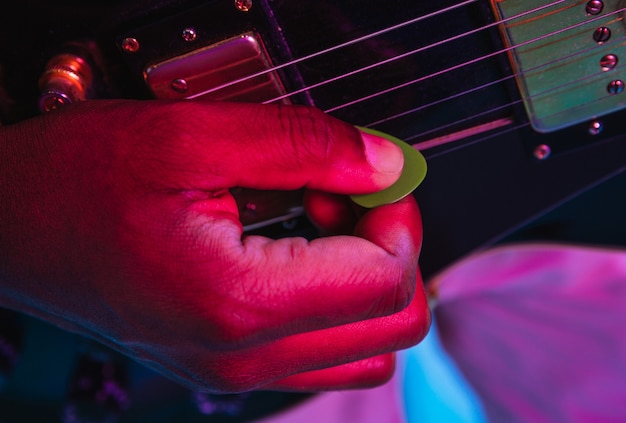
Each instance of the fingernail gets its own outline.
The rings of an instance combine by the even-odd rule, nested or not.
[[[364,143],[366,159],[375,169],[381,173],[386,173],[395,174],[402,172],[404,161],[404,157],[401,148],[392,142],[384,138],[361,131],[362,139]]]

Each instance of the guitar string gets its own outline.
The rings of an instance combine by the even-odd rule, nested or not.
[[[561,3],[566,0],[559,0],[510,17],[493,22],[482,27],[476,28],[467,32],[459,34],[453,36],[428,45],[389,58],[354,70],[301,88],[270,99],[263,102],[263,104],[268,104],[329,84],[358,74],[393,62],[441,46],[450,42],[455,41],[482,31],[540,11],[544,9],[549,8]]]
[[[489,86],[509,80],[521,74],[527,74],[538,70],[543,67],[551,65],[561,61],[570,59],[578,55],[583,55],[599,48],[607,49],[614,45],[618,44],[626,37],[623,36],[617,39],[612,40],[611,44],[606,43],[601,46],[595,46],[562,58],[556,59],[527,70],[523,72],[514,74],[459,93],[454,94],[450,96],[416,108],[411,111],[406,111],[393,116],[363,125],[369,127],[433,106],[462,96],[463,95],[483,89]],[[601,71],[551,88],[534,94],[533,96],[524,96],[520,99],[511,102],[507,104],[495,107],[491,109],[476,113],[453,122],[450,122],[440,126],[405,138],[405,141],[410,142],[415,139],[453,127],[476,118],[494,113],[531,99],[537,98],[571,85],[583,82],[589,79],[593,79],[606,73]],[[583,106],[578,106],[544,116],[544,118],[550,118],[559,114],[571,112],[576,109]],[[594,102],[603,100],[603,98],[594,101]],[[614,13],[622,12],[618,10]],[[590,105],[588,101],[585,105]]]
[[[326,54],[347,46],[355,44],[398,29],[469,5],[478,0],[469,0],[458,4],[384,29],[332,47],[282,64],[248,76],[235,80],[226,83],[190,97],[194,98],[277,70],[295,64]],[[624,11],[626,7],[608,14],[598,16],[560,30],[499,51],[455,66],[401,85],[363,98],[349,104],[342,105],[325,111],[329,113],[340,108],[346,107],[406,86],[414,84],[452,70],[457,69],[511,50],[561,33],[574,28],[579,27]],[[329,83],[363,71],[425,50],[439,46],[447,42],[453,41],[489,28],[540,10],[560,4],[567,0],[559,0],[554,2],[526,12],[487,25],[483,27],[474,29],[464,34],[460,34],[414,51],[369,66],[365,69],[358,69],[350,73],[336,77],[332,80],[323,81]],[[309,86],[297,92],[293,92],[279,98],[266,101],[270,102],[297,94],[303,91],[311,89],[323,84],[316,84],[315,87]],[[484,85],[491,85],[510,79],[516,75],[512,75],[497,81],[490,82]],[[466,94],[464,91],[446,99],[438,100],[438,103]],[[467,91],[472,92],[485,87],[478,87]],[[519,100],[508,105],[513,105],[522,101]],[[421,106],[420,108],[432,106],[433,104]],[[384,120],[392,119],[397,116],[393,116]],[[599,47],[594,45],[593,50]],[[450,126],[459,123],[447,124]],[[380,122],[367,124],[372,125]],[[490,111],[480,113],[484,114]]]
[[[451,95],[411,109],[365,124],[362,126],[370,127],[382,124],[392,120],[418,112],[423,110],[472,93],[503,83],[524,75],[528,75],[561,62],[565,62],[590,53],[598,49],[598,45],[561,57],[552,60],[530,68],[522,72],[516,72],[499,79],[494,80],[478,86]],[[603,49],[609,50],[616,44],[620,44],[621,41],[626,40],[626,35],[602,44]],[[531,100],[532,97],[525,97]]]
[[[231,86],[239,83],[244,82],[293,65],[327,54],[348,46],[356,44],[413,24],[444,14],[477,2],[479,0],[467,0],[460,3],[409,20],[383,29],[325,49],[306,55],[249,75],[230,81],[188,97],[188,99],[196,98]],[[567,0],[559,0],[556,2],[562,2]]]
[[[504,135],[530,126],[530,122],[524,122],[515,125],[506,127],[502,129],[491,132],[480,137],[464,143],[451,146],[447,146],[445,150],[442,150],[431,153],[427,150],[423,152],[424,157],[429,160],[475,145],[489,140],[490,139]]]
[[[413,135],[405,139],[407,141],[425,136],[432,133],[438,132],[444,129],[456,126],[475,118],[506,109],[522,102],[535,99],[546,95],[554,91],[557,91],[572,85],[596,78],[607,73],[604,71],[600,71],[550,88],[536,93],[531,96],[523,96],[519,99],[497,107],[481,112],[472,114],[472,115],[454,122],[447,123],[443,125],[433,129]],[[461,97],[466,94],[478,91],[499,83],[505,82],[519,75],[521,73],[516,73],[471,89],[467,90],[419,107],[373,122],[363,125],[367,127],[372,127],[391,120],[414,113],[438,104]],[[526,71],[526,74],[537,71],[544,67],[557,63],[564,59],[557,59],[542,65],[536,66]],[[592,47],[583,51],[567,56],[567,60],[592,51],[596,48]],[[623,40],[626,40],[626,36],[622,36],[610,45],[620,44],[624,45]],[[552,117],[552,114],[545,116]],[[565,111],[572,110],[570,108]],[[590,104],[589,101],[586,105]]]
[[[356,44],[405,27],[446,13],[453,12],[457,9],[476,3],[479,0],[468,0],[458,4],[424,15],[409,20],[357,38],[319,51],[314,53],[297,58],[289,61],[240,78],[229,81],[219,85],[189,96],[186,98],[191,99],[206,95],[211,93],[282,69],[323,55],[328,54],[348,46]],[[457,39],[465,36],[513,19],[563,3],[568,0],[557,0],[553,2],[537,8],[495,23],[488,24],[488,26],[475,29],[467,33],[455,36]],[[304,87],[299,93],[311,88],[309,87]],[[425,49],[433,47],[427,45]],[[441,44],[448,42],[444,40]],[[295,95],[294,92],[289,95]]]
[[[596,17],[552,32],[517,44],[483,56],[478,57],[456,65],[438,71],[377,92],[324,110],[328,114],[372,99],[424,81],[467,66],[478,63],[483,60],[503,54],[513,50],[551,37],[588,24],[601,19],[605,19],[615,14],[625,12],[626,6],[609,14]]]
[[[408,142],[440,131],[449,128],[453,127],[478,117],[488,115],[524,102],[529,97],[524,97],[510,102],[481,112],[475,113],[470,116],[440,126],[405,138],[404,140]],[[552,92],[565,88],[574,83],[579,83],[596,77],[603,74],[603,72],[599,72],[597,73],[580,78],[571,83],[565,83],[543,91],[533,96],[534,98],[547,95]],[[580,107],[589,105],[594,103],[594,102],[603,100],[605,98],[601,98],[584,104],[572,107],[545,115],[544,118],[550,118],[565,113],[570,113]]]
[[[506,129],[491,133],[488,134],[482,137],[452,148],[448,148],[444,151],[426,157],[430,158],[437,157],[457,150],[464,147],[473,145],[497,136],[523,128],[530,126],[530,122],[523,122],[519,124],[507,127]],[[427,134],[443,129],[473,118],[480,115],[487,115],[510,106],[521,103],[524,99],[520,99],[505,105],[496,107],[492,109],[485,111],[479,113],[460,120],[451,124],[444,125],[434,130],[430,130],[425,132],[407,137],[404,140],[408,142]],[[576,110],[594,103],[604,100],[604,98],[599,98],[592,101],[546,115],[545,118],[550,118],[567,113],[570,113]],[[591,78],[603,73],[597,73],[597,74],[581,78],[577,81],[582,82]],[[554,89],[546,90],[541,94],[543,95],[558,88],[555,87]],[[561,88],[568,85],[566,84],[562,84]]]

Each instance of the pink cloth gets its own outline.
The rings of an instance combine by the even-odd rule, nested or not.
[[[302,404],[275,416],[258,421],[258,423],[404,423],[405,421],[402,403],[402,396],[400,390],[400,375],[398,371],[396,375],[390,382],[380,387],[366,390],[343,391],[323,393]]]
[[[586,422],[626,422],[626,250],[550,245],[543,244],[500,247],[468,258],[444,272],[429,286],[439,296],[435,305],[435,317],[443,345],[481,397],[490,422],[523,423]]]

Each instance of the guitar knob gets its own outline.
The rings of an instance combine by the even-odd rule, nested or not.
[[[86,59],[80,55],[72,53],[61,53],[51,58],[48,62],[43,73],[40,78],[39,83],[41,93],[39,99],[39,110],[42,112],[49,112],[67,104],[83,101],[89,98],[93,82],[93,71],[92,67]]]

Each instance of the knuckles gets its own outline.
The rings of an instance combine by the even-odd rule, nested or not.
[[[360,136],[355,128],[328,115],[317,108],[308,106],[278,106],[277,114],[280,125],[279,131],[283,135],[273,138],[285,142],[285,134],[289,143],[289,151],[293,158],[285,163],[297,163],[302,167],[309,167],[313,162],[322,165],[328,164],[336,153],[340,142],[346,142],[346,140],[359,140]]]

